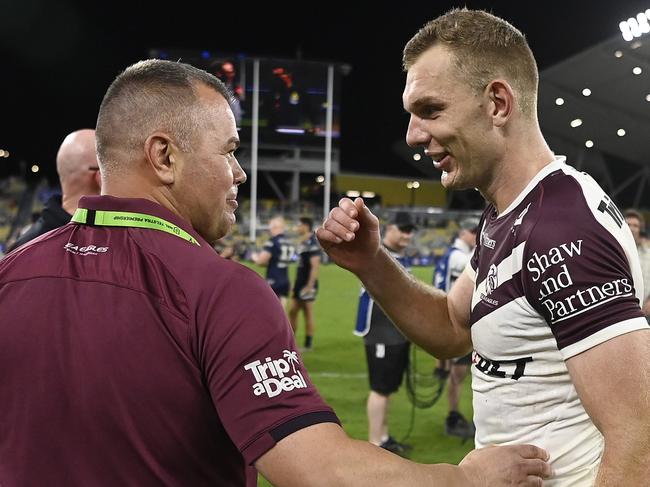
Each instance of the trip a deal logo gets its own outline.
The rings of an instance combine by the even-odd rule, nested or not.
[[[255,381],[252,387],[255,396],[261,396],[265,395],[271,398],[277,396],[283,392],[287,392],[297,389],[307,387],[306,381],[300,371],[295,367],[300,364],[296,351],[283,350],[283,354],[282,358],[273,359],[267,356],[264,360],[256,360],[245,365],[244,369],[252,373]]]

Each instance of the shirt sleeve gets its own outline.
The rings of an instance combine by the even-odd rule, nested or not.
[[[240,265],[239,270],[219,288],[214,290],[199,307],[196,326],[198,357],[214,404],[223,426],[243,456],[247,464],[251,464],[283,438],[304,427],[323,422],[339,422],[332,409],[323,401],[310,379],[298,353],[292,331],[280,302],[266,283],[258,275]]]
[[[567,359],[614,337],[635,330],[649,327],[640,309],[634,276],[639,274],[634,269],[639,267],[638,259],[628,247],[633,249],[634,243],[618,215],[614,218],[607,212],[590,207],[584,198],[578,196],[572,204],[565,207],[561,218],[552,217],[540,218],[527,240],[523,258],[523,281],[526,297],[531,304],[545,319],[551,328],[563,357]]]
[[[264,250],[270,253],[273,253],[273,250],[275,246],[274,243],[274,241],[270,239],[271,240],[266,241],[263,246],[263,250]]]

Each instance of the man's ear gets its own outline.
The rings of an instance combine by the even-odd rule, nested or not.
[[[178,160],[178,150],[168,135],[162,132],[154,132],[146,138],[144,145],[144,153],[146,162],[157,178],[162,183],[168,185],[173,184],[175,179],[176,167]]]
[[[489,115],[492,119],[495,126],[500,127],[504,126],[514,112],[516,101],[514,91],[508,82],[502,79],[498,79],[490,82],[485,89],[485,94],[490,102],[488,105]]]

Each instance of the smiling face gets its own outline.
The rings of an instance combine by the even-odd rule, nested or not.
[[[199,118],[202,127],[198,129],[190,152],[175,152],[178,170],[174,184],[174,192],[178,202],[180,212],[192,225],[195,230],[211,244],[228,233],[236,220],[237,196],[238,186],[246,181],[246,175],[234,155],[239,143],[234,116],[227,102],[222,95],[206,85],[198,85],[197,92],[201,114]]]
[[[408,70],[403,99],[404,108],[411,114],[406,138],[408,145],[423,147],[426,154],[436,161],[435,165],[443,171],[441,182],[448,189],[485,188],[489,186],[495,166],[504,152],[490,113],[492,106],[487,93],[477,93],[463,78],[454,64],[454,54],[442,44],[436,44],[423,53]]]

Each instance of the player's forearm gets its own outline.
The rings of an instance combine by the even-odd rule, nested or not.
[[[625,428],[627,432],[620,432],[615,441],[605,440],[605,450],[599,470],[595,487],[610,487],[626,485],[646,485],[650,476],[650,428],[646,421],[636,427]]]
[[[312,265],[306,286],[306,287],[313,288],[318,278],[319,272],[319,267],[318,263],[314,264],[313,262]]]
[[[382,250],[378,255],[373,266],[358,274],[368,292],[395,324],[410,340],[439,358],[450,358],[464,355],[471,350],[471,341],[468,331],[453,325],[449,315],[447,296],[445,293],[419,281],[404,270],[402,266],[386,252]]]

